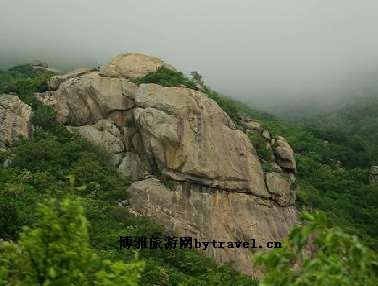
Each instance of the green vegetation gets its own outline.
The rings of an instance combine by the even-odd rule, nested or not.
[[[307,125],[311,126],[318,131],[321,137],[328,138],[334,142],[348,142],[348,145],[355,145],[355,149],[362,151],[360,155],[360,165],[368,166],[373,165],[378,165],[378,135],[378,94],[375,92],[364,96],[360,96],[339,110],[335,112],[327,114],[308,120]]]
[[[141,78],[135,79],[134,82],[138,84],[149,83],[153,83],[168,87],[175,87],[182,86],[187,87],[193,89],[197,89],[195,82],[186,77],[182,72],[178,72],[174,70],[161,66],[163,67],[158,68],[156,72],[152,72]]]
[[[47,90],[47,79],[54,74],[43,69],[35,69],[29,64],[25,64],[27,65],[22,65],[11,68],[7,71],[0,71],[0,94],[4,93],[15,92],[18,94],[23,94],[27,93],[31,91],[40,92]]]
[[[274,250],[268,253],[263,253],[256,256],[254,260],[265,268],[266,275],[259,285],[264,286],[327,286],[331,285],[346,286],[373,286],[378,284],[377,268],[378,262],[377,255],[361,244],[357,237],[346,234],[339,228],[335,227],[328,227],[325,214],[303,212],[301,219],[301,225],[296,226],[291,232],[288,239],[284,243],[283,248]]]
[[[138,285],[138,278],[144,266],[143,262],[136,261],[126,264],[120,261],[114,262],[99,259],[95,252],[89,245],[88,224],[83,209],[78,203],[67,198],[63,198],[59,200],[51,199],[45,204],[41,204],[37,209],[39,218],[33,227],[24,227],[17,243],[11,242],[0,242],[0,285],[122,285]]]
[[[249,133],[249,138],[253,145],[261,161],[265,163],[266,162],[272,162],[272,158],[273,154],[272,150],[267,147],[267,141],[261,134],[257,133],[251,133],[250,135]]]

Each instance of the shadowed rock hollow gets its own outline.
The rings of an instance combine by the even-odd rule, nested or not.
[[[203,92],[183,87],[165,87],[155,84],[142,84],[138,86],[129,80],[147,75],[162,66],[174,69],[159,59],[139,54],[124,54],[115,58],[110,64],[102,66],[99,70],[80,69],[67,74],[54,77],[49,84],[50,90],[37,96],[41,101],[54,107],[59,121],[71,130],[79,133],[95,144],[102,145],[112,156],[114,164],[121,174],[130,177],[135,181],[129,189],[131,196],[129,210],[135,214],[148,216],[179,236],[191,236],[201,240],[234,241],[255,239],[259,245],[265,246],[267,241],[280,241],[296,221],[295,196],[295,161],[292,149],[283,137],[272,138],[268,131],[249,119],[244,120],[244,127],[241,131],[223,110]],[[210,248],[205,253],[222,263],[229,262],[237,269],[249,274],[257,274],[251,265],[250,258],[255,249],[218,249]],[[275,169],[265,174],[255,150],[248,137],[248,132],[257,132],[265,138],[267,146],[272,150]]]

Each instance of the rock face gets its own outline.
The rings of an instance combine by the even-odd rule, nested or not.
[[[130,203],[132,211],[136,214],[156,218],[169,229],[179,236],[189,236],[194,237],[201,241],[210,241],[214,239],[218,241],[250,241],[253,237],[260,245],[265,246],[268,241],[276,241],[287,235],[287,231],[295,222],[296,212],[294,207],[284,208],[277,206],[274,202],[244,193],[222,191],[190,183],[176,184],[170,191],[156,179],[151,178],[133,184],[129,191],[131,196]],[[232,262],[235,268],[245,273],[252,274],[256,273],[251,266],[251,253],[245,249],[219,249],[210,248],[206,250],[206,254],[214,257],[221,263]]]
[[[91,72],[92,70],[88,68],[79,68],[65,74],[61,75],[57,75],[51,78],[48,83],[49,90],[57,90],[60,84],[65,81],[71,78],[78,77],[87,73]]]
[[[254,239],[264,247],[268,241],[280,241],[296,221],[295,198],[295,162],[293,150],[282,137],[272,138],[269,132],[260,125],[249,120],[248,131],[239,130],[226,113],[212,100],[202,92],[182,87],[164,87],[154,84],[144,84],[137,86],[129,80],[149,73],[162,66],[171,67],[158,59],[138,54],[124,54],[116,58],[108,65],[101,67],[99,71],[74,72],[60,77],[50,84],[51,90],[38,96],[41,101],[54,107],[57,112],[59,121],[94,143],[102,146],[113,155],[114,164],[122,175],[139,181],[133,183],[129,190],[131,198],[128,207],[135,214],[148,216],[180,236],[189,236],[203,240],[233,241]],[[220,262],[232,262],[237,270],[252,274],[257,272],[251,266],[250,256],[254,253],[244,249],[231,250],[210,248],[206,253]],[[265,174],[258,156],[246,133],[259,132],[276,155],[270,171]],[[160,180],[169,181],[170,189],[163,185]]]
[[[137,125],[141,133],[147,154],[155,159],[158,168],[167,176],[177,181],[186,181],[198,183],[205,186],[244,192],[249,192],[262,197],[269,197],[263,178],[263,173],[259,161],[253,154],[254,150],[246,135],[236,128],[234,124],[225,112],[209,98],[200,92],[180,87],[163,87],[153,84],[139,86],[135,98],[135,103],[137,107],[134,112]]]
[[[126,80],[119,78],[102,77],[96,72],[91,72],[75,77],[69,77],[64,81],[60,83],[59,88],[55,91],[47,91],[48,95],[40,96],[46,101],[55,102],[54,106],[57,113],[57,120],[65,124],[76,126],[95,124],[98,120],[110,117],[112,113],[116,114],[119,112],[130,110],[134,105],[131,95],[135,93],[136,85]],[[118,118],[117,124],[125,125],[123,118]],[[55,100],[47,99],[52,96]]]
[[[369,173],[369,180],[371,184],[378,183],[378,166],[372,166]]]
[[[31,118],[32,112],[31,107],[22,102],[17,96],[11,95],[0,95],[0,148],[10,147],[21,137],[29,138],[31,134],[32,129]]]
[[[285,207],[286,206],[290,206],[294,205],[295,201],[295,176],[292,174],[287,174],[275,172],[271,172],[266,174],[266,181],[267,187],[269,192],[277,203],[281,206]]]

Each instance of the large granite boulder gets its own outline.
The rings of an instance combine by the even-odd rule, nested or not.
[[[76,126],[66,126],[70,130],[79,133],[83,137],[93,144],[98,145],[102,147],[111,154],[116,154],[124,152],[125,148],[121,133],[115,124],[110,120],[99,120],[96,124],[92,125]]]
[[[286,140],[286,139],[280,136],[277,136],[273,149],[277,157],[277,162],[280,166],[281,167],[289,171],[296,172],[296,163],[293,150]]]
[[[73,126],[89,125],[94,124],[99,120],[109,118],[114,113],[124,112],[131,109],[134,105],[132,97],[136,89],[136,85],[122,78],[101,77],[97,72],[89,72],[76,77],[69,77],[64,81],[60,83],[59,88],[55,91],[49,91],[45,94],[40,96],[43,102],[52,102],[57,114],[57,120],[62,123]],[[127,117],[116,116],[121,119],[117,123],[121,125],[126,123],[121,120]]]
[[[131,79],[142,77],[148,74],[148,73],[156,71],[159,67],[165,67],[174,70],[174,69],[171,65],[167,64],[158,58],[136,53],[126,53],[118,56],[113,59],[109,64],[105,65],[100,68],[100,73],[105,76],[116,77],[122,77],[126,78]]]
[[[135,103],[137,107],[134,111],[135,120],[143,139],[145,150],[149,155],[155,159],[161,172],[174,180],[195,182],[206,186],[242,192],[252,193],[257,196],[270,197],[266,189],[262,169],[254,150],[246,135],[241,131],[237,129],[229,117],[216,103],[201,92],[181,87],[164,87],[154,84],[146,84],[139,87],[135,96]]]
[[[31,134],[32,129],[31,118],[32,112],[31,107],[21,101],[17,96],[11,95],[0,95],[0,148],[10,147],[21,137],[29,138]]]
[[[119,173],[125,177],[127,177],[135,181],[135,180],[139,180],[144,178],[148,176],[151,172],[149,164],[145,161],[141,159],[139,155],[136,153],[130,152],[126,152],[123,157],[121,162],[118,168]]]
[[[183,183],[176,183],[172,189],[168,189],[155,178],[150,178],[145,180],[133,183],[129,189],[130,196],[130,209],[133,214],[151,217],[155,221],[165,226],[169,231],[173,231],[178,236],[189,236],[200,241],[210,241],[214,240],[227,242],[232,241],[250,241],[255,238],[257,245],[265,249],[267,242],[279,241],[287,235],[288,230],[296,221],[296,211],[294,206],[282,208],[270,200],[257,197],[246,193],[230,192],[215,189],[187,182]],[[230,263],[238,270],[255,276],[259,272],[251,266],[251,257],[257,249],[217,248],[210,247],[203,252],[222,263]]]
[[[53,76],[48,82],[48,86],[49,90],[53,90],[53,91],[58,89],[61,83],[71,78],[78,77],[85,74],[90,72],[94,70],[93,69],[85,68],[79,68],[64,74]]]

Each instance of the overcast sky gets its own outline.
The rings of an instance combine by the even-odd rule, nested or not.
[[[195,70],[200,72],[212,87],[234,97],[243,98],[253,98],[258,97],[275,98],[279,96],[296,95],[308,96],[337,93],[347,80],[360,73],[376,70],[378,66],[378,0],[358,0],[199,0],[0,0],[0,66],[7,66],[39,59],[57,67],[69,67],[102,64],[121,52],[140,52],[160,57],[185,72]]]

